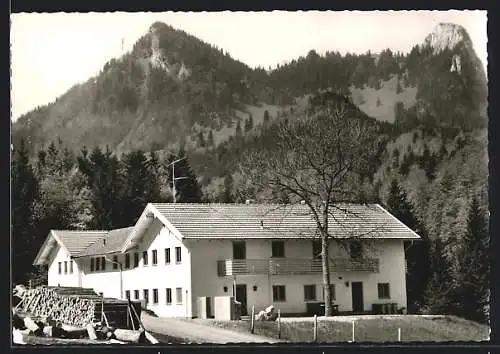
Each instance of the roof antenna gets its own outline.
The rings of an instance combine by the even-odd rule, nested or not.
[[[182,161],[188,157],[184,157],[173,161],[173,162],[167,165],[167,167],[171,165],[172,165],[172,187],[173,203],[176,203],[176,196],[175,181],[181,179],[187,179],[190,177],[175,177],[175,167],[174,169],[175,163]]]

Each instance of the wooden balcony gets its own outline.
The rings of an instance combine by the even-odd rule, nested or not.
[[[307,274],[321,274],[322,270],[321,259],[293,258],[272,258],[270,259],[229,259],[217,261],[218,276],[245,275],[284,275]],[[331,273],[346,272],[370,272],[379,273],[379,259],[363,259],[357,260],[347,259],[337,259],[330,260],[329,268]]]

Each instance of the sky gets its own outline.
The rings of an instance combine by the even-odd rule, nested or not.
[[[312,48],[322,55],[326,50],[353,53],[379,52],[386,48],[406,53],[416,44],[420,44],[439,22],[449,22],[463,25],[471,38],[476,52],[486,68],[487,58],[487,11],[363,11],[233,12],[220,12],[108,13],[20,13],[11,15],[11,107],[13,120],[37,107],[53,101],[77,83],[81,83],[98,74],[106,62],[130,50],[135,42],[146,33],[153,22],[160,21],[186,32],[227,51],[232,57],[245,63],[251,67],[261,66],[267,69],[306,55]]]

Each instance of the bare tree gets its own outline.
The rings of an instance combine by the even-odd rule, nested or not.
[[[334,216],[333,211],[343,208],[342,211],[347,212],[343,206],[346,201],[360,201],[357,188],[360,184],[359,177],[365,171],[373,156],[375,138],[368,122],[358,118],[352,118],[345,104],[334,104],[327,102],[325,107],[312,118],[305,117],[292,122],[282,122],[278,128],[275,149],[253,152],[246,156],[240,165],[240,170],[247,184],[262,192],[286,194],[291,202],[303,201],[307,206],[317,226],[317,232],[321,240],[323,285],[325,290],[325,316],[332,316],[332,294],[330,274],[328,248],[330,240],[335,240],[341,243],[345,242],[330,232],[329,221]]]

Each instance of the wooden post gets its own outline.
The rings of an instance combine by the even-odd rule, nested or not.
[[[318,330],[317,323],[317,316],[315,313],[314,318],[314,326],[313,339],[316,344],[317,341]]]
[[[398,340],[400,343],[401,339],[401,328],[398,328]]]
[[[107,327],[109,328],[109,326],[110,328],[109,323],[106,316],[104,312],[103,313],[103,317],[105,321]]]
[[[281,339],[281,320],[280,309],[278,309],[277,325],[278,329],[278,339]]]
[[[91,340],[95,340],[97,339],[97,335],[92,323],[88,323],[86,327],[88,334],[88,335]]]
[[[253,304],[252,308],[251,317],[251,330],[250,330],[253,335],[254,332],[254,327],[255,311],[255,307]]]
[[[104,304],[103,295],[101,295],[101,325],[102,325],[104,317]]]
[[[127,321],[127,329],[130,329],[131,327],[130,320],[131,316],[130,309],[130,304],[128,304],[127,307],[127,315],[126,313]]]
[[[352,321],[352,342],[355,342],[355,321]]]

